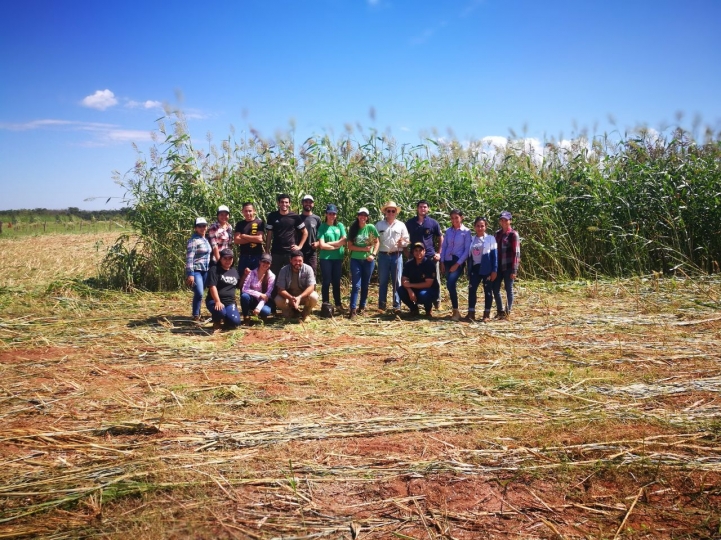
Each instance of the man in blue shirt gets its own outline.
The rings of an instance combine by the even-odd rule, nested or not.
[[[419,242],[424,245],[426,259],[434,263],[439,294],[437,299],[434,303],[437,310],[440,305],[440,277],[441,273],[439,268],[440,254],[443,242],[443,235],[439,223],[434,219],[428,216],[429,210],[429,206],[428,201],[421,199],[416,204],[417,216],[410,219],[405,223],[410,237],[410,242],[412,246]],[[408,253],[408,260],[413,260],[413,253]]]
[[[435,265],[432,260],[427,259],[424,245],[419,242],[412,245],[413,258],[404,264],[401,283],[402,287],[399,293],[402,302],[408,306],[412,316],[419,314],[419,305],[423,305],[427,316],[432,316],[433,303],[437,300],[439,289],[436,281],[437,277]]]

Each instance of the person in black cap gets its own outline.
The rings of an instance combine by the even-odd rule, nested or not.
[[[346,230],[344,225],[337,220],[338,209],[335,204],[327,204],[325,211],[325,220],[321,225],[318,231],[318,239],[320,247],[319,255],[322,279],[322,304],[330,304],[330,288],[332,284],[335,309],[342,313],[341,288],[341,281],[342,265],[345,252],[346,238]]]
[[[220,331],[224,323],[227,328],[236,329],[241,322],[236,303],[236,290],[240,285],[240,278],[237,270],[233,265],[234,256],[232,249],[226,248],[220,252],[219,264],[210,268],[208,280],[208,294],[206,298],[206,305],[212,316],[214,333]]]
[[[404,264],[401,283],[402,287],[399,292],[402,302],[408,306],[412,316],[419,315],[419,305],[423,305],[427,316],[432,316],[433,303],[438,297],[438,288],[436,280],[436,268],[434,262],[425,258],[425,247],[423,243],[418,242],[412,245],[413,258]]]
[[[253,314],[259,316],[263,319],[267,318],[271,313],[270,299],[274,288],[276,277],[270,269],[272,258],[270,254],[265,253],[260,256],[258,268],[251,270],[243,282],[241,298],[241,308],[243,316],[243,325],[251,325],[250,315]]]
[[[303,197],[301,204],[303,208],[302,215],[304,219],[305,228],[307,232],[307,238],[301,249],[304,259],[304,263],[310,266],[317,276],[317,269],[318,253],[320,246],[318,239],[318,231],[321,224],[321,220],[319,216],[313,213],[314,205],[314,198],[308,194]]]
[[[493,295],[496,303],[498,319],[509,318],[514,300],[513,285],[517,275],[520,263],[520,240],[518,234],[511,226],[512,215],[508,210],[500,213],[499,222],[500,228],[495,235],[498,253],[498,272],[493,284]],[[506,307],[504,310],[500,289],[503,281],[507,299]]]

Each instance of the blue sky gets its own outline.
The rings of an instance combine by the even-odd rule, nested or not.
[[[229,1],[121,2],[27,0],[3,3],[0,40],[0,208],[117,208],[124,191],[112,181],[112,170],[129,171],[136,158],[131,142],[146,150],[164,103],[184,110],[194,142],[204,145],[209,131],[216,142],[228,136],[233,125],[237,136],[253,128],[270,137],[294,123],[298,141],[320,133],[343,134],[345,123],[388,132],[402,142],[415,142],[434,132],[464,140],[509,136],[510,131],[540,140],[570,138],[582,130],[623,133],[641,124],[657,129],[676,124],[677,111],[685,113],[680,124],[689,129],[695,116],[718,132],[721,125],[721,1],[615,0],[596,1],[450,0],[431,2],[407,0]]]

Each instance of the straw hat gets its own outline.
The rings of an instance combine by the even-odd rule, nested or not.
[[[399,213],[401,212],[401,207],[400,207],[393,201],[388,201],[381,209],[381,210],[384,214],[388,208],[392,208],[396,209],[396,212]]]

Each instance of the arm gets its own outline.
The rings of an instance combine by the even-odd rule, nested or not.
[[[216,311],[220,311],[225,307],[223,303],[220,301],[217,288],[215,285],[213,285],[209,287],[209,293],[215,302],[214,308]]]
[[[471,236],[470,231],[464,231],[464,238],[463,236],[464,247],[463,251],[456,264],[459,266],[465,262],[469,255],[470,251],[471,240]]]
[[[192,238],[187,242],[186,252],[186,256],[185,273],[187,278],[186,281],[190,287],[194,281],[193,275],[195,254],[195,244]],[[188,283],[188,279],[191,281]]]
[[[513,263],[512,264],[511,279],[515,279],[517,275],[520,262],[520,243],[518,235],[514,230],[512,237],[513,239],[512,245],[510,246],[514,253]]]
[[[301,250],[306,241],[308,237],[308,231],[304,226],[301,230],[301,238],[298,244],[294,246],[291,246],[291,249]]]
[[[271,252],[271,248],[273,235],[273,231],[272,229],[268,229],[266,234],[265,251],[269,253]]]
[[[439,228],[438,241],[438,245],[434,259],[436,261],[440,260],[440,254],[442,251],[443,247],[444,237],[442,233],[441,233]]]

